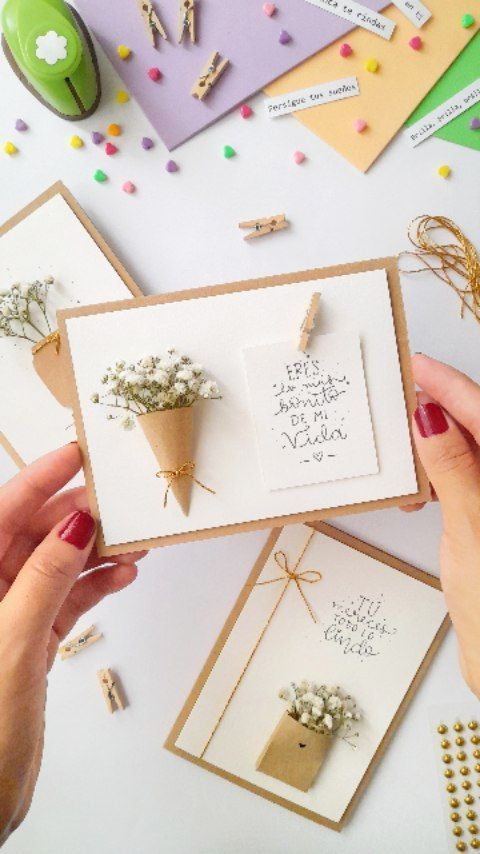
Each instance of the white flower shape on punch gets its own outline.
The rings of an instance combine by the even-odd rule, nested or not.
[[[66,59],[67,55],[67,41],[66,37],[57,34],[55,31],[51,30],[44,35],[37,38],[36,41],[37,48],[36,53],[36,57],[43,60],[50,66],[55,65],[58,61]]]

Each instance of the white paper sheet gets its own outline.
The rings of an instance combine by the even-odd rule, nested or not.
[[[301,353],[289,342],[250,348],[244,351],[244,356],[255,424],[261,465],[266,486],[270,490],[330,481],[376,473],[378,468],[358,334],[338,333],[313,337],[306,353]]]
[[[328,819],[340,821],[447,613],[442,592],[317,532],[306,552],[299,570],[320,570],[323,580],[303,587],[318,621],[314,624],[294,584],[290,585],[256,651],[204,755],[205,761]],[[359,737],[355,749],[340,739],[333,745],[314,785],[305,793],[255,770],[255,762],[284,711],[284,703],[277,697],[280,687],[305,679],[342,687],[353,696],[364,718],[358,724]],[[177,747],[197,757],[201,756],[283,587],[283,580],[253,589],[176,742]],[[293,567],[310,532],[304,525],[284,527],[273,551],[283,550]],[[272,553],[258,580],[263,581],[282,575]]]
[[[118,544],[345,504],[408,494],[418,490],[387,280],[385,269],[331,278],[134,308],[129,310],[67,318],[66,326],[106,545]],[[322,294],[318,333],[352,331],[361,337],[366,380],[379,465],[379,473],[350,479],[271,492],[264,485],[260,468],[242,354],[244,347],[296,339],[310,299],[315,290]],[[115,422],[106,421],[105,409],[90,402],[105,368],[121,358],[130,363],[147,354],[162,354],[172,346],[202,363],[210,376],[218,382],[223,399],[195,405],[195,472],[200,481],[216,491],[215,496],[193,485],[189,517],[185,517],[172,500],[163,508],[165,483],[155,475],[159,467],[140,429],[123,432]]]
[[[61,195],[56,195],[1,237],[0,243],[0,280],[2,289],[7,289],[16,282],[28,282],[51,275],[57,281],[49,296],[49,315],[54,318],[57,309],[101,302],[109,300],[130,298],[132,294]],[[4,401],[9,401],[10,405],[2,405],[0,413],[0,429],[21,458],[28,463],[45,453],[74,440],[76,435],[71,411],[60,406],[36,374],[32,365],[31,347],[26,342],[0,337],[0,384]]]
[[[390,39],[395,29],[395,23],[383,15],[353,0],[346,2],[343,0],[306,0],[306,1],[351,23],[355,26],[359,26],[388,40]]]

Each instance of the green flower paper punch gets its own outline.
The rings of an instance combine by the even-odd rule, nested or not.
[[[78,120],[90,116],[97,108],[102,93],[97,59],[91,38],[79,14],[62,0],[7,0],[1,14],[3,50],[10,65],[23,84],[39,101],[56,114],[68,120]]]

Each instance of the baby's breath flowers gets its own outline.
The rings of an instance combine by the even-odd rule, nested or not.
[[[134,416],[162,410],[168,410],[191,406],[197,401],[203,399],[220,399],[218,384],[206,377],[202,366],[171,348],[165,357],[147,355],[131,365],[123,361],[116,362],[113,368],[108,367],[101,381],[105,389],[104,393],[94,393],[91,397],[92,403],[103,405],[113,409],[124,410],[128,413],[120,418],[120,426],[127,431],[135,426]],[[112,419],[116,417],[110,413],[107,418]]]
[[[287,701],[287,710],[288,714],[307,728],[323,734],[339,736],[348,741],[348,738],[358,737],[359,733],[354,731],[355,723],[360,720],[361,716],[352,697],[344,693],[340,688],[304,680],[298,684],[293,682],[287,687],[280,690],[279,697]]]
[[[47,312],[47,303],[49,291],[54,282],[53,277],[48,277],[41,281],[37,280],[28,284],[16,283],[6,290],[0,292],[0,336],[17,338],[29,341],[35,344],[52,332]]]

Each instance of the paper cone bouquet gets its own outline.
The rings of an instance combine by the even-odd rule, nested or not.
[[[35,370],[46,386],[62,406],[70,406],[69,392],[68,369],[65,358],[65,352],[62,346],[59,331],[53,330],[48,316],[47,303],[49,291],[54,284],[54,279],[49,277],[41,281],[36,281],[26,284],[15,284],[0,294],[0,336],[31,343],[33,364]]]
[[[297,684],[291,683],[289,687],[281,690],[278,695],[288,702],[287,709],[274,730],[256,763],[257,770],[305,792],[311,788],[329,751],[335,737],[341,737],[347,741],[358,736],[358,732],[353,731],[360,715],[352,698],[344,693],[337,687],[329,687],[306,681]]]
[[[215,492],[195,477],[195,463],[193,459],[194,406],[199,400],[220,398],[219,391],[216,383],[206,377],[202,366],[172,349],[164,357],[147,355],[132,365],[123,361],[117,362],[113,368],[108,368],[102,379],[104,393],[96,393],[91,396],[92,403],[104,405],[110,410],[107,419],[119,418],[122,429],[130,430],[138,422],[155,456],[160,468],[156,475],[166,480],[163,506],[167,506],[170,490],[186,516],[189,512],[192,489],[195,484],[210,493]]]

